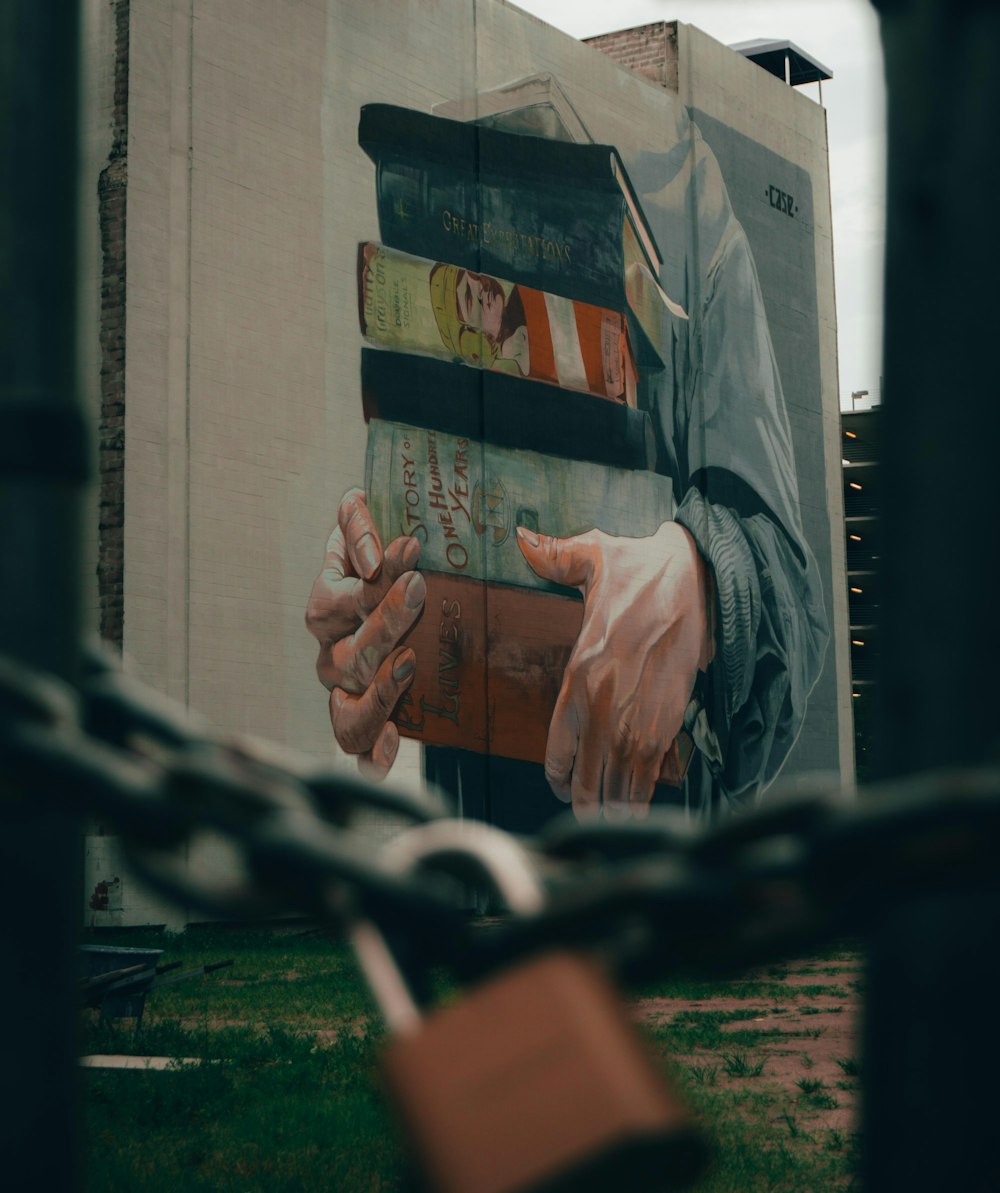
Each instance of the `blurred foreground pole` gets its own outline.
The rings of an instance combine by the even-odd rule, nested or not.
[[[996,49],[1000,42],[1000,5],[986,0],[874,0],[880,16],[889,95],[888,211],[883,429],[884,520],[880,767],[883,776],[998,761],[1000,653],[997,567],[1000,536],[1000,184],[1000,107],[996,100]],[[992,894],[927,898],[885,917],[872,934],[866,1030],[865,1181],[868,1193],[1000,1190],[998,993],[1000,989],[1000,905]]]
[[[79,21],[76,0],[10,0],[0,7],[0,391],[0,651],[73,679],[78,667],[82,487],[89,467],[89,439],[81,413],[76,374],[76,217]],[[14,789],[0,761],[0,867],[4,892],[0,1018],[5,1034],[0,1077],[0,1156],[4,1189],[68,1190],[76,1187],[74,1082],[75,1050],[74,952],[80,900],[80,835],[77,823],[53,811],[48,791]]]

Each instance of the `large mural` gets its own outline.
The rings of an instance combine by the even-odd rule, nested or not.
[[[367,449],[341,481],[342,496],[307,612],[336,742],[373,779],[390,774],[403,738],[422,744],[425,775],[451,793],[463,812],[529,832],[569,805],[576,817],[643,818],[657,803],[674,803],[707,817],[756,799],[781,771],[802,729],[829,640],[829,559],[817,567],[815,526],[824,524],[810,463],[799,459],[755,255],[719,164],[747,151],[745,140],[677,102],[667,131],[611,145],[593,137],[573,81],[534,73],[477,94],[472,114],[454,102],[420,107],[367,101],[354,110],[376,236],[351,246],[358,318],[360,412],[367,426]],[[815,310],[815,273],[801,272],[796,284]],[[791,405],[819,399],[796,391]]]

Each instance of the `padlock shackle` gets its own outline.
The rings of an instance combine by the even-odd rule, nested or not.
[[[453,858],[474,861],[514,915],[528,917],[541,913],[545,903],[545,891],[528,851],[510,835],[482,822],[453,819],[440,819],[405,830],[386,844],[381,852],[381,860],[389,867],[410,871],[431,862]]]
[[[410,1035],[418,1030],[421,1019],[421,1013],[410,992],[381,931],[370,921],[361,918],[347,925],[347,936],[363,975],[390,1031],[397,1035]]]

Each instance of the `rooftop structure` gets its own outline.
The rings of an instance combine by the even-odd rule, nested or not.
[[[815,58],[789,40],[775,39],[752,39],[729,47],[792,86],[816,82],[822,85],[822,81],[832,79],[832,72]]]

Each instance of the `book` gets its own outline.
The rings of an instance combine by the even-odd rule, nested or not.
[[[462,576],[424,571],[427,588],[423,614],[403,641],[415,651],[416,665],[414,680],[392,714],[401,734],[421,742],[543,763],[548,729],[568,661],[582,624],[583,606],[579,600],[501,584],[482,583]],[[667,752],[659,782],[679,787],[694,748],[691,739],[683,730]]]
[[[415,536],[421,544],[421,568],[579,597],[578,592],[539,577],[526,562],[516,542],[517,526],[544,534],[567,538],[595,528],[634,538],[651,535],[675,513],[671,479],[652,472],[626,469],[499,446],[422,427],[373,419],[369,423],[365,476],[367,503],[384,544],[401,535]]]
[[[671,349],[668,343],[671,319],[687,322],[688,316],[683,307],[672,299],[644,265],[635,263],[626,270],[626,285],[630,306],[630,316],[642,330],[642,334],[635,337],[637,343],[645,343],[654,352],[654,359],[665,362],[671,358]]]
[[[654,469],[657,449],[650,414],[616,402],[494,372],[482,372],[423,356],[363,348],[361,355],[361,387],[365,422],[374,418],[417,426],[503,447],[527,449],[544,454],[632,469]]]
[[[593,139],[576,109],[554,76],[548,73],[540,73],[461,99],[443,101],[432,109],[435,115],[497,128],[507,132],[533,135],[552,140],[592,143]]]
[[[375,243],[362,243],[358,251],[359,318],[363,336],[380,347],[463,362],[470,367],[520,376],[635,406],[637,373],[629,342],[628,324],[623,314],[446,263],[436,262]]]
[[[381,241],[391,247],[493,276],[510,278],[548,294],[578,299],[600,307],[623,310],[626,304],[624,270],[637,250],[656,277],[663,260],[617,151],[612,146],[547,139],[448,119],[392,105],[372,104],[361,107],[358,142],[376,166],[376,190]],[[627,259],[625,237],[630,224],[636,232]]]
[[[616,152],[611,159],[611,168],[622,191],[625,204],[626,223],[623,228],[624,236],[623,252],[625,267],[635,263],[642,264],[657,274],[662,262],[658,247],[646,222],[640,202],[629,177]]]

